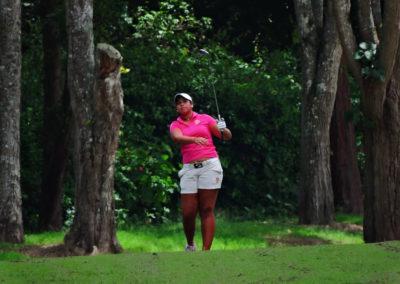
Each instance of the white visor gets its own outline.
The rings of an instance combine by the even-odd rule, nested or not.
[[[177,93],[174,97],[174,101],[176,104],[176,99],[177,101],[178,97],[181,97],[185,99],[191,101],[189,102],[193,102],[191,96],[190,96],[186,93]]]

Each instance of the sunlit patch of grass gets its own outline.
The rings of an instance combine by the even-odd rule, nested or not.
[[[185,239],[183,234],[182,225],[178,223],[168,223],[170,224],[155,225],[147,224],[133,227],[133,228],[125,230],[120,230],[117,232],[117,236],[120,243],[125,250],[135,252],[149,252],[172,251],[181,251],[185,244]]]
[[[303,226],[295,224],[298,220],[294,219],[276,220],[272,219],[264,221],[233,221],[217,217],[216,224],[216,231],[213,243],[212,250],[232,250],[256,248],[265,248],[271,246],[288,246],[305,245],[325,243],[336,244],[363,244],[362,231],[356,232],[344,231],[324,226]],[[117,235],[119,241],[125,251],[132,252],[166,252],[183,251],[186,241],[181,222],[172,223],[159,225],[147,224],[134,226],[129,229],[122,230],[118,230]],[[27,234],[25,246],[31,246],[38,245],[42,246],[60,243],[62,243],[66,232],[48,232],[37,234]],[[199,249],[201,249],[202,242],[200,224],[198,219],[197,224],[195,240]],[[343,220],[346,224],[350,221],[359,222],[362,217],[343,215],[336,219]],[[21,247],[21,245],[0,244],[0,248],[16,248]]]
[[[45,232],[37,234],[26,234],[25,236],[26,242],[25,240],[25,245],[39,245],[41,246],[53,244],[62,243],[64,239],[65,231],[61,231],[63,232]]]
[[[262,222],[260,221],[231,221],[223,219],[217,219],[216,230],[212,248],[214,250],[231,250],[255,248],[265,248],[271,245],[273,240],[275,246],[288,246],[314,244],[307,239],[321,240],[321,243],[344,244],[358,244],[363,243],[362,232],[351,232],[338,230],[323,226],[306,226],[296,225],[294,221],[289,221],[284,224],[277,223],[272,220]],[[149,225],[144,225],[127,230],[118,232],[118,239],[126,251],[138,252],[182,251],[186,242],[181,223],[175,223],[155,226]],[[201,233],[199,221],[198,220],[196,230],[195,241],[200,248],[201,246]]]
[[[291,228],[291,234],[293,234],[307,238],[308,237],[315,237],[320,238],[334,244],[357,244],[364,243],[362,235],[362,232],[355,232],[343,231],[329,228],[325,227],[311,226],[296,226]]]
[[[323,226],[306,226],[296,225],[293,221],[286,224],[277,224],[269,221],[261,222],[248,221],[246,222],[231,222],[221,221],[219,223],[218,230],[216,234],[216,241],[221,237],[224,242],[224,249],[237,249],[244,248],[267,247],[272,239],[275,243],[281,240],[282,246],[291,245],[313,244],[306,240],[308,238],[320,239],[322,243],[343,244],[358,244],[363,243],[362,232],[357,232],[343,231]],[[214,249],[218,247],[218,242],[215,243]],[[227,244],[230,239],[232,246]],[[284,240],[290,240],[286,244]],[[292,241],[296,238],[296,242]]]

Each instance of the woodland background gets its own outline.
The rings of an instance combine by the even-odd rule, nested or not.
[[[95,42],[107,42],[119,50],[123,57],[122,79],[125,109],[120,132],[120,142],[117,154],[115,180],[116,215],[119,227],[136,223],[156,223],[177,219],[179,215],[179,194],[177,173],[181,162],[179,148],[169,138],[169,124],[178,117],[171,99],[176,92],[188,92],[193,96],[196,111],[216,116],[216,109],[210,84],[214,80],[221,112],[234,136],[233,140],[225,144],[215,140],[226,173],[218,202],[218,210],[231,217],[261,219],[267,216],[285,216],[296,214],[299,171],[300,95],[299,63],[295,56],[297,45],[292,2],[281,1],[268,5],[263,1],[253,1],[245,5],[242,1],[161,1],[96,1],[94,3],[94,30]],[[66,43],[64,17],[65,11],[61,1],[50,14],[44,14],[44,6],[34,2],[24,1],[22,9],[22,50],[23,54],[21,126],[21,180],[24,228],[29,231],[49,228],[60,229],[71,224],[74,212],[74,181],[71,155],[64,155],[66,168],[62,182],[61,209],[63,222],[40,222],[40,207],[46,215],[45,202],[60,202],[47,197],[56,189],[43,190],[43,178],[58,137],[69,130],[58,127],[60,120],[68,121],[69,110],[62,107],[65,79]],[[61,73],[58,78],[60,96],[58,100],[46,104],[44,85],[46,72],[54,72],[54,64],[45,67],[43,43],[46,21],[59,25],[56,35],[61,45]],[[211,64],[197,54],[200,47],[210,51]],[[51,168],[60,161],[54,158]],[[63,149],[70,154],[72,149]]]
[[[28,232],[70,229],[72,246],[80,246],[83,234],[87,246],[83,248],[88,254],[102,237],[102,224],[96,225],[86,232],[87,224],[97,224],[97,214],[104,208],[110,209],[103,221],[109,225],[110,243],[117,244],[114,227],[114,199],[116,224],[120,228],[129,228],[136,224],[178,221],[180,214],[177,170],[182,166],[179,147],[170,140],[169,124],[178,117],[172,99],[176,92],[187,92],[193,96],[196,111],[216,116],[216,109],[211,84],[215,85],[221,112],[233,134],[233,140],[226,143],[215,140],[225,174],[217,205],[218,215],[233,219],[253,220],[275,217],[298,216],[301,224],[334,225],[334,212],[364,214],[365,241],[397,240],[399,232],[397,180],[400,175],[400,165],[397,158],[399,146],[398,85],[397,81],[399,32],[400,6],[396,1],[273,1],[196,1],[170,0],[160,1],[96,0],[92,2],[40,0],[20,2],[21,20],[21,79],[21,97],[20,114],[20,128],[15,131],[15,137],[20,136],[20,157],[12,156],[21,162],[20,179],[10,180],[21,187],[23,229]],[[119,143],[115,159],[114,191],[111,185],[97,187],[96,173],[90,171],[91,150],[79,147],[103,140],[101,133],[90,134],[100,124],[90,116],[85,117],[85,109],[92,109],[91,85],[94,44],[108,43],[120,52],[123,58],[120,70],[122,83],[124,108],[122,123],[115,122],[113,126],[119,128]],[[7,224],[7,218],[18,215],[18,198],[8,203],[16,215],[0,211],[0,225]],[[2,186],[0,202],[7,205],[7,196],[18,196],[19,191]],[[8,4],[3,2],[4,23],[10,20]],[[111,190],[112,196],[98,203],[103,197],[101,189]],[[110,70],[101,69],[95,77],[102,79]],[[203,48],[209,51],[210,57],[201,57],[198,51]],[[8,44],[6,37],[15,33],[2,32],[1,39]],[[105,149],[104,159],[115,158]],[[96,119],[102,115],[101,111],[93,114]],[[2,84],[5,94],[11,89]],[[118,81],[120,73],[112,71]],[[104,252],[109,251],[106,243]]]

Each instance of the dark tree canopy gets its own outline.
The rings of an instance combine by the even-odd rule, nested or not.
[[[218,1],[206,0],[187,0],[193,6],[194,12],[197,17],[208,17],[212,19],[213,28],[208,34],[208,38],[216,38],[221,46],[226,47],[237,55],[250,60],[254,54],[254,44],[256,40],[260,49],[276,50],[277,49],[288,49],[293,43],[295,24],[294,8],[293,1],[286,0],[278,1],[252,0],[247,1],[239,0],[222,0]],[[134,9],[140,5],[149,7],[151,9],[158,9],[160,0],[139,0],[129,4],[130,9]]]

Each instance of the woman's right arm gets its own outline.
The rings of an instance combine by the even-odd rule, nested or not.
[[[199,145],[204,145],[208,143],[208,141],[207,139],[202,137],[198,137],[184,136],[181,130],[182,129],[176,128],[170,132],[172,140],[181,145],[186,145],[188,144],[195,143]]]

